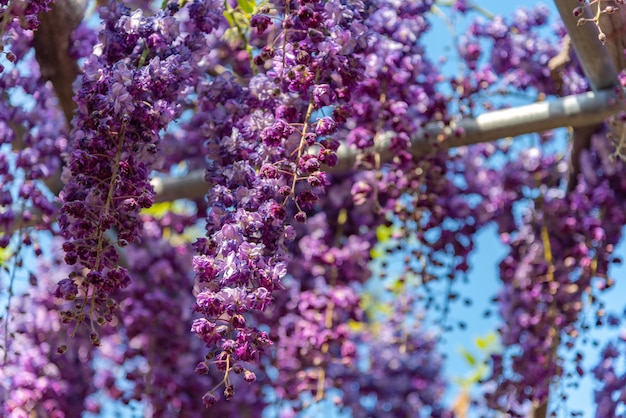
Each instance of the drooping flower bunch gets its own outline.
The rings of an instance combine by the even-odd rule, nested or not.
[[[612,416],[618,416],[620,408],[622,408],[626,402],[626,395],[625,391],[626,383],[626,375],[620,365],[619,359],[624,356],[624,338],[622,334],[617,341],[608,343],[601,351],[599,362],[592,370],[593,375],[597,382],[597,388],[594,394],[594,401],[598,406],[595,415],[596,418]]]
[[[125,403],[140,401],[153,416],[200,416],[212,404],[209,414],[259,417],[272,395],[301,412],[305,396],[321,401],[335,387],[345,394],[342,404],[356,416],[420,414],[450,416],[441,405],[444,388],[435,339],[422,332],[401,332],[408,311],[397,312],[396,323],[369,324],[363,314],[362,285],[372,276],[369,265],[381,226],[399,242],[385,256],[403,255],[395,293],[422,292],[431,281],[449,281],[468,270],[475,231],[495,220],[510,254],[501,264],[501,338],[508,351],[493,358],[495,390],[486,398],[492,407],[517,414],[529,401],[544,402],[554,377],[563,374],[557,346],[572,344],[584,304],[581,296],[612,284],[607,272],[624,220],[622,167],[608,164],[610,151],[603,134],[594,139],[591,151],[583,152],[580,186],[568,197],[561,192],[562,160],[533,151],[516,154],[503,145],[480,146],[449,152],[438,149],[445,137],[429,138],[424,125],[434,121],[447,128],[454,120],[450,110],[475,112],[474,97],[501,88],[549,94],[578,93],[587,88],[574,59],[562,69],[559,87],[546,65],[559,48],[535,32],[547,22],[546,8],[516,12],[511,23],[501,17],[473,24],[458,46],[470,74],[448,79],[454,93],[445,95],[440,86],[448,80],[427,57],[423,39],[435,1],[359,0],[216,1],[165,2],[159,12],[143,0],[97,8],[104,22],[93,54],[86,59],[76,89],[76,110],[69,141],[49,85],[16,71],[4,71],[0,80],[6,91],[22,85],[38,112],[25,111],[18,102],[0,101],[0,142],[23,148],[12,158],[0,152],[0,230],[10,231],[17,215],[29,221],[31,207],[38,212],[37,226],[53,229],[55,210],[38,183],[62,168],[61,153],[66,153],[60,224],[66,261],[73,271],[52,285],[56,301],[37,295],[14,318],[19,335],[8,348],[24,347],[28,355],[9,356],[3,374],[5,414],[79,414],[78,408],[98,410],[84,400],[95,391]],[[207,194],[191,218],[171,213],[158,220],[141,212],[152,204],[156,195],[149,183],[151,171],[170,172],[178,174],[185,170],[206,170]],[[5,33],[17,58],[26,57],[32,35],[11,17]],[[0,2],[4,16],[31,16],[47,2]],[[92,32],[82,27],[73,34],[70,55],[79,57],[92,47]],[[183,242],[164,239],[198,222],[207,224],[202,238],[186,236]],[[76,324],[67,342],[60,323],[48,316],[61,303],[62,321]],[[502,172],[488,165],[497,151],[511,158]],[[512,212],[519,200],[531,205],[521,219]],[[473,7],[468,1],[455,1],[452,9],[464,14]],[[101,345],[98,360],[113,368],[98,367],[91,343]],[[21,213],[8,209],[18,198],[25,200]],[[433,153],[416,152],[418,136]],[[231,400],[237,387],[237,402],[218,402],[218,391]],[[70,379],[84,380],[90,384],[68,387]],[[24,173],[24,183],[13,174],[16,167]],[[417,277],[415,289],[402,281]],[[66,356],[53,357],[58,344]],[[3,234],[0,244],[9,245],[9,234]],[[112,325],[96,332],[95,323]],[[605,393],[616,391],[613,378]]]
[[[529,400],[542,403],[547,401],[551,384],[571,367],[561,361],[559,348],[572,349],[579,334],[579,321],[586,304],[584,295],[593,294],[592,304],[588,309],[599,310],[599,292],[612,286],[613,280],[608,275],[609,267],[613,260],[613,251],[621,236],[621,227],[626,219],[623,213],[625,205],[623,183],[618,179],[622,164],[611,161],[606,134],[596,134],[592,140],[594,151],[584,151],[582,159],[584,169],[574,192],[567,195],[559,189],[560,175],[566,163],[555,156],[542,155],[537,148],[522,153],[516,160],[509,163],[507,173],[503,180],[506,189],[518,195],[509,196],[511,203],[525,196],[533,201],[518,223],[512,218],[499,224],[501,240],[510,248],[510,253],[500,264],[500,273],[504,286],[498,297],[499,310],[504,321],[500,333],[503,346],[520,348],[509,353],[493,355],[493,378],[497,383],[495,390],[487,398],[489,407],[522,416]],[[529,190],[537,190],[539,194],[533,197]],[[599,180],[598,172],[603,172],[603,180]]]
[[[465,74],[452,79],[452,86],[460,99],[470,103],[472,112],[480,95],[492,91],[523,91],[529,93],[548,95],[567,95],[587,91],[588,86],[574,53],[559,69],[550,67],[550,61],[564,49],[564,39],[567,34],[561,24],[555,28],[556,40],[540,35],[539,29],[545,29],[549,22],[549,9],[544,5],[539,4],[532,9],[523,8],[517,9],[511,20],[501,16],[494,16],[493,20],[477,19],[471,24],[467,33],[460,35],[459,51],[464,63],[474,76],[469,77]],[[491,98],[483,97],[481,101],[486,101],[489,106],[498,106]]]
[[[192,329],[206,344],[209,350],[207,365],[215,364],[224,374],[224,394],[227,400],[233,396],[234,389],[229,376],[233,369],[247,363],[257,363],[271,342],[267,333],[258,329],[246,314],[265,310],[282,284],[289,258],[287,247],[296,235],[290,220],[304,222],[327,182],[321,164],[334,165],[338,143],[331,137],[347,115],[342,105],[349,97],[349,92],[358,80],[358,64],[353,55],[360,35],[359,14],[358,5],[340,1],[278,3],[268,11],[277,14],[282,24],[269,34],[273,47],[253,59],[259,74],[251,78],[248,91],[232,85],[233,80],[227,80],[226,89],[208,89],[200,102],[200,109],[233,109],[242,115],[239,119],[215,121],[215,113],[207,118],[205,126],[221,134],[209,148],[211,163],[206,179],[213,185],[208,195],[209,208],[206,237],[194,244],[199,253],[193,260],[197,286],[196,311],[204,316],[196,320]],[[218,398],[211,390],[204,397],[209,405]],[[313,116],[328,111],[332,116]],[[211,83],[225,84],[219,77]],[[296,215],[289,216],[293,206]]]
[[[360,287],[371,275],[368,263],[375,235],[371,229],[375,224],[375,219],[372,215],[373,202],[358,206],[345,201],[355,180],[353,176],[342,175],[329,179],[335,186],[319,198],[314,210],[310,212],[306,224],[295,226],[296,238],[290,249],[293,256],[288,265],[289,274],[284,281],[286,289],[275,293],[275,298],[270,308],[261,315],[254,315],[258,321],[271,327],[269,334],[274,342],[273,354],[260,365],[270,376],[272,370],[276,370],[276,376],[271,381],[275,394],[289,406],[288,410],[297,413],[305,407],[304,395],[319,401],[327,397],[329,389],[343,386],[342,381],[331,371],[339,367],[356,368],[356,345],[349,323],[363,321],[360,293]]]
[[[3,325],[0,329],[1,341],[8,341],[8,345],[2,349],[3,358],[0,370],[0,412],[2,416],[14,418],[30,416],[68,417],[79,416],[85,411],[98,412],[98,404],[90,396],[97,390],[93,381],[94,371],[91,366],[95,353],[87,336],[81,335],[67,341],[67,331],[58,313],[65,306],[50,296],[50,288],[67,273],[68,268],[61,259],[56,257],[49,263],[41,263],[36,273],[28,293],[17,297],[11,307],[11,323],[6,329]],[[57,348],[63,344],[66,349],[65,355],[59,355]]]
[[[43,12],[49,11],[52,0],[40,0],[38,1],[21,2],[11,1],[3,1],[0,10],[0,17],[5,21],[11,22],[14,21],[18,21],[28,29],[36,29],[39,22],[37,15]]]
[[[349,409],[354,417],[379,416],[453,417],[452,412],[443,407],[442,402],[446,387],[445,381],[442,377],[442,360],[436,352],[436,337],[424,333],[413,327],[407,329],[395,321],[391,320],[382,325],[379,333],[363,334],[360,338],[352,337],[368,348],[366,354],[359,355],[360,366],[352,369],[343,368],[337,374],[336,379],[342,382],[343,395],[341,401],[342,406]]]
[[[488,62],[489,70],[505,77],[493,77],[494,80],[500,78],[503,85],[525,90],[531,88],[535,89],[546,94],[553,94],[554,84],[550,77],[550,71],[547,64],[550,59],[558,53],[558,46],[528,29],[542,27],[547,23],[549,12],[548,8],[542,4],[531,10],[518,9],[511,22],[507,22],[503,16],[495,16],[493,20],[487,21],[476,21],[471,25],[468,35],[464,37],[463,48],[464,57],[471,65],[476,65],[482,49],[479,42],[483,39],[487,39],[494,43],[490,45],[491,56]]]
[[[4,55],[9,62],[15,63],[24,50],[19,47],[23,45],[23,32],[28,31],[32,36],[32,30],[36,30],[40,23],[38,14],[49,11],[53,0],[15,1],[4,0],[0,4],[0,54]],[[5,66],[0,63],[0,73],[4,72]],[[6,50],[4,46],[9,46]]]
[[[566,195],[563,174],[567,172],[567,164],[562,157],[535,148],[520,150],[507,144],[474,146],[462,160],[464,178],[470,192],[474,192],[485,201],[476,207],[475,216],[486,221],[491,219],[497,223],[502,242],[511,250],[499,266],[504,286],[497,299],[498,309],[504,321],[499,330],[505,352],[493,355],[491,383],[485,399],[489,408],[506,412],[515,416],[527,414],[530,407],[544,404],[551,395],[551,386],[562,376],[572,373],[583,374],[582,370],[562,360],[562,350],[574,348],[587,295],[595,285],[602,289],[610,287],[612,282],[607,275],[614,248],[619,239],[623,216],[607,213],[605,208],[620,206],[613,198],[612,186],[598,184],[598,173],[606,174],[603,167],[610,167],[608,173],[619,172],[620,168],[610,165],[605,134],[597,134],[591,147],[598,152],[584,151],[582,164],[585,174],[575,192]],[[504,88],[537,89],[539,94],[569,94],[582,92],[587,89],[575,56],[559,69],[559,83],[554,82],[553,75],[546,64],[559,51],[550,43],[529,32],[529,28],[543,25],[546,20],[545,10],[538,9],[533,12],[519,10],[510,26],[500,16],[489,22],[475,22],[461,44],[469,69],[478,69],[485,56],[484,46],[477,39],[490,39],[494,44],[485,67],[489,71],[498,70]],[[508,159],[503,167],[492,166],[489,159],[498,154]],[[594,304],[586,309],[598,309],[600,299],[594,294]],[[460,92],[472,91],[471,85],[466,82]],[[594,177],[594,187],[586,183]],[[549,142],[551,138],[546,136],[541,143]],[[525,202],[525,209],[520,209],[520,202]],[[538,65],[533,71],[525,67]]]
[[[193,2],[181,10],[175,2],[153,16],[144,17],[140,9],[132,12],[123,5],[113,2],[100,13],[106,23],[94,52],[85,62],[81,85],[75,98],[78,108],[71,137],[71,152],[64,178],[65,186],[60,196],[63,202],[59,223],[67,240],[63,245],[68,265],[78,264],[87,270],[85,274],[75,275],[61,281],[56,290],[57,297],[77,301],[76,308],[65,313],[65,321],[79,325],[89,319],[93,344],[99,343],[93,322],[103,323],[111,319],[111,310],[107,306],[109,293],[129,284],[127,269],[120,266],[116,247],[124,247],[137,238],[142,226],[138,216],[140,209],[150,207],[155,193],[149,183],[150,169],[155,164],[159,134],[178,114],[177,101],[187,86],[195,84],[194,64],[206,50],[202,35],[210,32],[221,19],[221,8],[217,2]]]
[[[198,357],[203,355],[204,345],[189,332],[194,316],[191,307],[193,303],[193,271],[191,267],[192,249],[184,243],[180,235],[197,220],[196,215],[168,214],[159,219],[144,215],[142,219],[144,226],[141,236],[141,243],[129,245],[126,254],[134,262],[128,271],[132,281],[128,288],[115,294],[120,306],[116,316],[119,325],[102,335],[101,360],[107,366],[98,368],[96,381],[101,382],[99,386],[110,398],[127,403],[134,400],[142,402],[152,416],[164,416],[193,417],[204,412],[203,397],[207,386],[216,385],[224,378],[219,372],[206,368],[204,363],[198,364]],[[261,393],[261,383],[249,386],[245,393],[238,397],[237,403],[221,403],[211,408],[211,414],[219,414],[230,417],[245,416],[243,411],[248,408],[254,416],[259,416],[265,405]],[[242,383],[253,372],[236,369],[236,377],[230,378]],[[163,230],[171,234],[171,240],[163,239]],[[125,370],[124,377],[120,376],[119,370]],[[122,333],[116,332],[116,328],[124,329]]]
[[[354,289],[346,286],[331,286],[327,289],[321,286],[314,291],[300,292],[296,306],[288,305],[287,309],[292,312],[280,318],[277,331],[279,344],[276,351],[277,364],[280,370],[279,383],[275,385],[276,394],[281,399],[298,401],[303,393],[310,393],[318,400],[324,399],[327,390],[336,382],[333,369],[340,366],[355,367],[357,359],[357,346],[349,327],[350,321],[361,321],[360,298]]]
[[[65,149],[68,140],[62,114],[57,107],[53,89],[41,77],[37,64],[31,59],[26,59],[23,63],[28,71],[19,71],[15,68],[10,71],[5,71],[0,79],[0,89],[14,97],[22,95],[24,101],[31,101],[37,111],[30,111],[17,99],[0,101],[0,145],[3,150],[0,154],[0,229],[0,249],[9,245],[12,232],[22,227],[27,227],[37,212],[41,224],[51,224],[57,211],[56,207],[45,194],[46,187],[39,182],[58,182],[55,178],[61,166],[61,154]]]
[[[472,236],[483,222],[473,214],[482,203],[479,199],[471,202],[468,196],[472,193],[456,177],[465,169],[461,163],[457,164],[458,155],[452,155],[438,148],[444,137],[428,137],[426,126],[427,122],[437,122],[447,127],[452,121],[445,95],[438,91],[445,79],[439,72],[435,64],[426,57],[424,47],[419,41],[430,27],[425,15],[433,4],[429,2],[416,3],[380,1],[376,10],[365,23],[371,39],[362,56],[366,65],[363,79],[354,95],[354,112],[347,124],[346,143],[359,150],[358,168],[363,171],[355,178],[351,192],[355,205],[374,203],[375,220],[368,225],[370,234],[377,226],[390,222],[399,245],[389,252],[404,252],[406,261],[401,272],[402,279],[413,275],[422,286],[429,281],[447,278],[453,282],[457,272],[468,271],[467,259],[473,247]],[[447,269],[433,270],[434,264]],[[462,136],[462,131],[454,131],[453,135]],[[421,147],[431,152],[418,152]]]
[[[288,270],[295,280],[290,286],[297,286],[298,292],[290,295],[286,306],[296,308],[287,310],[276,307],[270,312],[279,324],[276,345],[277,357],[272,363],[279,371],[277,384],[281,399],[293,400],[292,407],[299,409],[298,393],[309,392],[314,399],[320,399],[329,387],[345,385],[332,371],[339,365],[355,366],[355,352],[345,345],[346,337],[352,335],[341,323],[341,315],[354,321],[362,317],[358,304],[336,303],[335,289],[342,289],[347,285],[356,290],[371,276],[370,268],[364,268],[371,258],[370,252],[376,240],[376,228],[395,219],[395,214],[402,213],[405,217],[397,231],[402,236],[415,236],[415,223],[419,222],[425,229],[418,232],[418,237],[423,240],[426,230],[436,233],[443,229],[441,245],[428,256],[434,257],[438,251],[460,255],[454,261],[462,265],[469,252],[468,240],[462,235],[471,235],[475,222],[469,219],[466,226],[442,226],[442,216],[452,214],[463,223],[470,214],[469,204],[463,199],[464,190],[454,183],[447,167],[449,156],[444,153],[413,159],[409,152],[411,139],[428,119],[447,117],[443,96],[436,93],[435,84],[440,80],[433,65],[423,57],[423,49],[415,42],[429,27],[423,16],[430,6],[381,1],[377,2],[375,10],[364,23],[370,30],[370,39],[360,53],[366,63],[362,79],[351,96],[352,115],[340,131],[349,145],[360,152],[359,171],[327,178],[332,185],[327,194],[319,198],[303,230],[297,229],[299,244]],[[396,157],[385,164],[380,148],[385,141]],[[417,207],[421,215],[417,221],[407,215],[408,207]],[[415,206],[410,205],[411,195],[416,195]],[[380,215],[385,212],[394,213],[389,218]],[[282,355],[278,353],[295,353],[297,357]],[[448,204],[446,197],[457,196]],[[289,370],[299,370],[295,376]]]

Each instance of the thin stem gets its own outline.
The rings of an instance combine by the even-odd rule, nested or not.
[[[10,1],[5,10],[4,9],[3,17],[0,28],[0,40],[2,40],[4,36],[6,29],[6,28],[11,17],[11,10],[14,4],[14,1]],[[3,46],[4,45],[0,44],[0,49],[1,51]]]
[[[8,357],[8,350],[9,328],[10,313],[12,301],[14,295],[14,291],[13,291],[16,273],[18,267],[18,263],[22,263],[19,255],[23,246],[23,242],[20,238],[16,249],[10,276],[9,281],[8,293],[6,309],[6,316],[4,326],[4,344],[3,365],[6,365]],[[18,232],[18,236],[22,236],[22,226],[20,226]],[[22,205],[22,210],[24,210],[24,205]]]
[[[290,0],[286,0],[285,5],[285,20],[283,24],[284,31],[283,32],[282,55],[282,59],[281,74],[280,76],[281,82],[284,78],[284,71],[286,63],[286,53],[287,35],[288,31],[286,23],[290,12]]]
[[[297,149],[298,151],[296,161],[296,172],[297,170],[297,164],[301,157],[302,157],[306,141],[306,136],[308,129],[310,125],[309,121],[312,115],[314,107],[313,96],[311,96],[308,105],[305,116],[299,145]],[[291,190],[292,196],[295,194],[295,190],[297,181],[297,173],[294,173]],[[317,84],[319,77],[319,69],[318,69],[315,76],[314,85]]]
[[[105,237],[105,231],[101,227],[102,218],[109,218],[110,208],[113,198],[115,183],[120,164],[122,149],[125,137],[126,124],[123,123],[118,137],[117,150],[113,167],[113,171],[109,183],[107,196],[103,210],[97,230],[97,234],[96,259],[93,270],[100,271],[100,265],[102,260],[103,248]],[[83,312],[87,300],[90,300],[89,318],[91,331],[95,333],[95,328],[93,322],[93,318],[95,311],[95,304],[97,292],[90,282],[88,283],[85,298],[80,308],[79,313]],[[80,314],[72,334],[74,336],[81,321]]]

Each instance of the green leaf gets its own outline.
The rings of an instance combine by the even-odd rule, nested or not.
[[[477,362],[475,358],[469,351],[464,348],[459,348],[459,352],[471,366],[476,366]]]
[[[495,333],[491,332],[484,337],[478,337],[474,340],[476,345],[481,351],[486,352],[490,351],[495,348],[497,341],[497,337]]]
[[[254,13],[256,6],[256,0],[237,0],[237,3],[239,7],[242,11],[248,15],[252,15]]]
[[[149,208],[141,209],[141,213],[146,215],[150,215],[156,218],[161,218],[172,209],[172,204],[169,202],[163,202],[161,203],[157,203],[153,205]]]
[[[234,10],[232,13],[236,26],[243,30],[247,29],[248,26],[249,28],[249,20],[250,20],[245,14],[238,10]]]
[[[374,304],[372,309],[375,313],[379,313],[385,316],[390,316],[393,311],[392,307],[385,303],[379,303],[381,302]]]
[[[466,381],[471,385],[479,383],[485,376],[487,369],[484,367],[479,367],[476,369],[466,377]]]
[[[11,255],[10,251],[6,248],[0,248],[0,266],[4,266],[4,265],[9,259]]]
[[[155,218],[160,219],[168,213],[182,214],[186,213],[185,204],[180,202],[161,202],[153,205],[149,208],[142,209],[141,214],[153,216]]]
[[[388,289],[394,293],[395,294],[399,294],[404,293],[404,292],[406,288],[406,282],[405,280],[397,279],[389,285]]]
[[[361,321],[349,320],[347,324],[349,329],[355,333],[362,332],[366,329],[366,327],[365,323]]]
[[[233,28],[234,26],[234,19],[230,12],[225,11],[224,13],[224,17],[226,18],[230,28]]]
[[[393,231],[393,226],[379,225],[376,230],[376,234],[378,242],[383,243],[387,241],[391,238]]]

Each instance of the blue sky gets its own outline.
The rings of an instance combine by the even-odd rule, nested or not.
[[[459,301],[452,304],[448,320],[448,324],[455,324],[461,320],[468,326],[462,331],[455,327],[454,331],[446,333],[441,342],[441,349],[448,356],[444,368],[445,375],[453,381],[468,375],[474,370],[459,352],[463,347],[475,354],[479,354],[475,344],[475,338],[484,336],[496,330],[500,320],[497,313],[497,308],[490,301],[498,292],[500,286],[498,264],[507,253],[507,249],[499,240],[495,225],[490,225],[479,232],[475,237],[475,250],[470,259],[471,269],[467,283],[456,281],[455,290],[463,296],[472,299],[472,305],[468,307]],[[443,70],[449,75],[454,75],[459,66],[455,58],[454,39],[445,20],[434,18],[433,22],[434,26],[427,36],[426,45],[429,57],[434,60],[444,56],[447,60]],[[573,410],[583,411],[583,416],[593,416],[595,412],[593,397],[594,382],[589,378],[581,380],[577,389],[567,388],[568,402],[558,405],[557,417],[566,417]],[[616,286],[602,295],[610,312],[621,313],[624,306],[624,299],[622,295],[626,294],[626,284],[620,279],[626,275],[626,267],[620,266],[611,270],[611,276],[616,279]],[[519,1],[484,0],[479,2],[480,6],[492,13],[510,17],[515,9],[522,7],[532,8],[539,3],[535,1]],[[615,338],[620,330],[611,332],[603,329],[589,331],[588,339],[597,338],[601,341],[600,348],[610,338]],[[585,354],[584,366],[589,369],[597,363],[599,350],[594,350],[588,345],[580,348]],[[565,129],[560,129],[557,135],[556,146],[559,153],[566,152],[567,143]],[[313,410],[306,411],[302,416],[312,417],[328,415],[329,405],[319,405]],[[447,398],[452,402],[458,394],[460,387],[452,382]],[[622,243],[616,248],[615,255],[626,258],[626,244]],[[525,138],[517,138],[515,142],[529,145],[534,143],[533,135],[529,135]],[[550,8],[552,17],[558,19],[558,13],[553,3],[543,3]],[[454,21],[456,33],[463,33],[465,25]],[[484,318],[483,313],[488,307],[495,313],[488,318]],[[470,411],[470,417],[476,417],[479,413]],[[551,407],[558,404],[552,402]],[[526,104],[522,101],[518,104]]]
[[[476,249],[470,259],[472,268],[467,284],[458,283],[456,288],[461,294],[471,297],[474,303],[471,307],[466,307],[460,302],[453,304],[450,315],[451,321],[462,319],[468,326],[464,331],[456,330],[445,335],[442,348],[448,355],[448,360],[445,365],[446,376],[457,377],[470,373],[471,369],[458,351],[461,346],[477,352],[473,340],[477,336],[483,336],[496,329],[499,319],[497,315],[485,319],[482,314],[485,309],[491,305],[489,301],[497,292],[499,287],[498,264],[506,253],[506,247],[500,243],[495,226],[489,226],[476,235]],[[559,408],[558,417],[566,417],[571,410],[582,410],[585,416],[593,416],[595,410],[593,402],[593,382],[589,379],[583,379],[578,389],[566,389],[570,399],[566,402],[567,408]],[[428,34],[428,52],[431,57],[443,54],[454,57],[454,50],[449,30],[443,22],[434,20],[433,30]],[[622,280],[626,275],[626,269],[623,265],[612,269],[611,276],[616,279],[616,286],[602,296],[609,311],[621,313],[624,307],[624,294],[626,294],[626,283]],[[540,2],[533,1],[520,1],[483,0],[476,3],[492,13],[508,16],[518,7],[532,8]],[[598,351],[583,347],[586,359],[584,363],[588,369],[597,363]],[[603,341],[616,336],[618,332],[611,332],[604,330],[592,331],[589,336],[598,338]],[[623,241],[616,249],[615,254],[625,259],[626,253],[626,245]],[[457,66],[451,58],[445,69],[453,74]],[[550,16],[559,17],[553,2],[545,2],[552,12]],[[450,394],[450,399],[456,395],[454,385]],[[463,27],[458,25],[457,32],[462,33]],[[563,139],[559,142],[565,147],[567,143]],[[561,139],[566,133],[561,129]]]
[[[492,307],[489,300],[496,295],[499,287],[498,264],[506,253],[506,248],[500,243],[494,226],[489,226],[476,235],[476,249],[470,259],[472,269],[469,274],[468,283],[457,282],[456,289],[461,295],[470,297],[473,301],[472,306],[466,307],[461,302],[453,303],[448,322],[454,323],[461,319],[468,325],[464,331],[457,330],[446,334],[441,346],[449,358],[445,364],[445,374],[451,378],[459,378],[470,372],[471,368],[459,353],[459,347],[465,347],[475,351],[473,341],[476,336],[483,336],[497,328],[498,318],[496,314],[487,319],[483,317],[484,309]],[[444,55],[450,58],[445,67],[446,71],[455,71],[453,39],[443,20],[433,19],[435,26],[428,35],[426,43],[430,57],[434,59]],[[593,416],[592,382],[588,379],[581,381],[579,389],[569,392],[570,398],[567,404],[568,408],[583,410],[585,416]],[[626,286],[622,279],[626,274],[626,267],[613,268],[612,275],[616,280],[616,286],[604,295],[608,309],[621,312],[624,306],[624,297]],[[536,1],[523,1],[481,0],[479,5],[495,14],[502,14],[509,17],[518,6],[532,7],[536,5]],[[308,417],[329,416],[327,407],[322,405],[308,411],[302,415]],[[593,366],[597,359],[597,353],[587,350],[586,366]],[[626,246],[623,242],[616,250],[616,254],[626,259]],[[604,331],[594,332],[600,339],[605,339],[616,334]],[[453,399],[459,388],[452,385],[448,399]],[[559,16],[553,3],[544,3],[552,10],[554,17]],[[456,30],[462,34],[463,26],[457,26]],[[566,416],[561,408],[558,416]]]

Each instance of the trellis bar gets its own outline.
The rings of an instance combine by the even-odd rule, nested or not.
[[[441,149],[446,149],[479,143],[567,126],[580,127],[601,123],[608,117],[617,113],[622,107],[618,92],[612,89],[564,97],[559,99],[485,113],[475,118],[467,118],[448,126],[437,123],[428,124],[422,132],[412,140],[411,153],[418,158],[432,149],[432,139],[438,139]],[[184,177],[166,177],[153,179],[152,184],[155,189],[157,202],[169,201],[184,198],[194,199],[203,197],[209,187],[204,180],[203,170],[190,173]],[[338,151],[339,162],[330,172],[344,171],[352,168],[357,156],[357,151],[342,145]],[[392,154],[389,150],[389,141],[380,141],[377,149],[384,161],[391,160]],[[463,131],[463,135],[454,135],[457,130]]]
[[[574,9],[582,4],[577,0],[554,0],[569,35],[576,54],[586,76],[593,90],[596,91],[613,87],[619,85],[617,77],[617,72],[608,51],[599,39],[599,31],[595,24],[591,22],[587,22],[583,25],[578,25],[579,19],[584,18],[588,19],[592,17],[588,6],[584,9],[584,13],[580,16],[575,17],[573,14]]]

